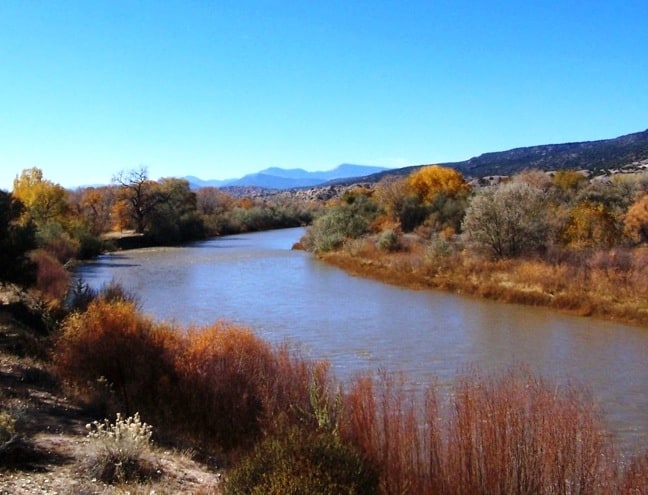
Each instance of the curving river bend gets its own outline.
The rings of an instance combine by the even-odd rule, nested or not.
[[[150,248],[105,255],[78,268],[76,274],[97,289],[113,279],[137,295],[145,312],[159,319],[173,320],[183,324],[206,324],[222,319],[250,326],[264,339],[274,342],[292,341],[312,357],[329,359],[336,377],[345,379],[360,371],[382,369],[405,372],[415,383],[448,382],[467,366],[496,371],[521,362],[545,377],[564,383],[568,381],[587,386],[604,410],[607,423],[622,450],[648,445],[648,329],[563,315],[546,309],[496,303],[435,291],[414,291],[351,276],[313,258],[310,254],[289,249],[303,235],[303,229],[287,229],[267,232],[222,237],[181,247]]]

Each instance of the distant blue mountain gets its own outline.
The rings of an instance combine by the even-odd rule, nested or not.
[[[309,172],[303,169],[285,169],[278,167],[272,167],[253,174],[249,174],[237,179],[219,180],[203,180],[193,176],[185,177],[193,188],[207,187],[244,186],[252,186],[273,189],[286,189],[317,186],[332,180],[354,178],[359,178],[387,170],[387,168],[383,167],[348,164],[342,164],[334,169],[326,171]]]

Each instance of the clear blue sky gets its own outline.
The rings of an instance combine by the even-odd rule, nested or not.
[[[11,191],[13,178],[26,168],[41,167],[46,178],[67,187],[108,182],[116,172],[147,166],[151,178],[192,175],[208,180],[238,177],[271,166],[325,171],[345,162],[392,167],[463,160],[485,152],[530,145],[609,138],[648,129],[648,1],[378,1],[329,0],[325,1],[0,0],[0,188]]]

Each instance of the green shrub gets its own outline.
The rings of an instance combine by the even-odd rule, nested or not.
[[[262,441],[251,454],[245,458],[231,472],[225,484],[225,492],[229,495],[288,495],[307,494],[311,495],[366,494],[375,494],[378,488],[377,475],[364,464],[358,453],[348,446],[343,444],[336,436],[329,433],[308,433],[295,427],[280,436],[275,436]]]
[[[381,251],[388,252],[393,252],[399,250],[401,246],[401,238],[398,232],[392,229],[389,229],[382,232],[379,236],[377,242],[377,246]]]
[[[352,202],[347,202],[331,207],[321,216],[317,218],[309,229],[304,239],[305,246],[309,249],[318,252],[325,252],[339,248],[346,239],[357,239],[370,231],[370,224],[376,217],[378,213],[376,205],[369,199],[364,196],[359,196]]]

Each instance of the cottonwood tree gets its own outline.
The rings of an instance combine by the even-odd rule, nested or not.
[[[568,222],[562,232],[561,237],[563,241],[568,247],[577,248],[590,248],[602,247],[609,248],[615,245],[621,236],[621,227],[620,223],[615,216],[605,204],[587,201],[581,201],[570,210]]]
[[[113,208],[116,201],[116,191],[114,187],[108,186],[102,187],[93,187],[81,188],[70,192],[68,199],[71,208],[77,217],[84,219],[87,223],[92,234],[97,235],[110,230],[112,220]]]
[[[461,173],[453,169],[436,165],[430,165],[422,168],[411,174],[407,179],[408,194],[402,204],[401,214],[403,230],[407,231],[413,229],[423,222],[436,231],[447,229],[454,231],[459,230],[471,188]]]
[[[499,258],[518,256],[522,254],[540,251],[546,247],[549,231],[549,225],[545,197],[542,191],[525,183],[512,182],[493,187],[484,188],[475,195],[466,211],[462,226],[463,231],[469,243],[478,249]]]
[[[113,177],[113,182],[119,186],[121,190],[121,197],[129,204],[129,213],[134,223],[136,233],[144,233],[146,229],[149,218],[155,207],[166,199],[164,195],[160,194],[158,184],[154,181],[149,180],[148,175],[148,171],[146,167],[141,167],[137,169],[126,171],[122,171]]]
[[[23,171],[13,182],[13,195],[22,202],[25,207],[22,217],[24,221],[32,221],[40,228],[53,221],[64,223],[69,210],[67,199],[67,191],[61,186],[45,179],[41,169],[34,167]]]
[[[186,241],[204,237],[204,227],[203,222],[197,211],[197,200],[196,195],[190,188],[189,182],[185,179],[173,178],[163,178],[157,184],[157,195],[161,199],[150,212],[149,233],[156,242],[167,243],[173,243]]]
[[[430,165],[422,168],[410,175],[407,180],[408,185],[411,189],[423,202],[432,203],[437,195],[442,194],[448,197],[452,198],[460,196],[466,196],[470,191],[470,186],[464,179],[463,175],[459,172],[453,169],[436,165]]]

